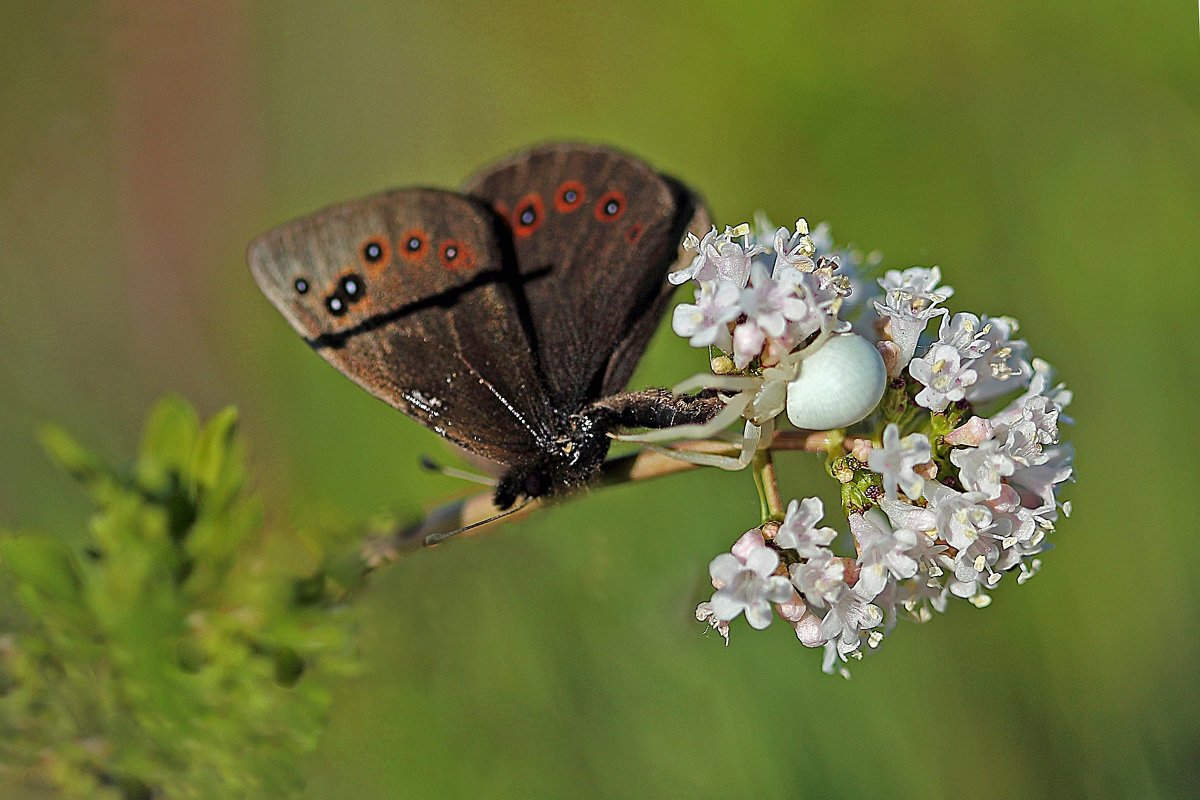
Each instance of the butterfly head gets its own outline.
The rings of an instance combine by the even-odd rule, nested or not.
[[[567,494],[576,491],[595,479],[606,456],[611,443],[606,422],[599,416],[586,411],[564,419],[559,434],[551,441],[545,442],[540,456],[512,467],[500,478],[494,499],[497,506],[503,509],[511,506],[518,497],[534,498]]]

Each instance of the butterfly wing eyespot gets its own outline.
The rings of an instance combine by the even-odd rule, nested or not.
[[[571,180],[561,184],[555,192],[555,209],[561,213],[569,213],[580,207],[585,201],[586,197],[585,186],[579,181]]]
[[[625,194],[618,190],[610,190],[602,195],[597,202],[594,211],[595,218],[603,222],[609,222],[614,221],[622,215],[627,204]]]
[[[530,193],[523,197],[516,205],[512,215],[512,228],[515,235],[519,238],[525,238],[529,236],[541,226],[544,218],[544,206],[540,194]]]
[[[349,273],[339,281],[337,293],[347,305],[352,305],[362,300],[366,294],[366,286],[365,282],[361,276],[355,273]]]
[[[474,253],[470,247],[459,241],[451,239],[443,241],[439,247],[439,258],[443,267],[452,270],[472,270],[476,263]]]
[[[348,309],[348,304],[342,298],[339,293],[336,292],[326,297],[325,302],[325,306],[330,314],[336,317],[340,317],[346,313]]]
[[[428,239],[423,230],[415,229],[407,232],[400,237],[398,241],[398,247],[403,258],[411,261],[419,259],[424,256],[428,246]]]
[[[303,295],[309,291],[310,285],[307,279],[299,277],[294,280],[293,287],[298,294]]]
[[[389,245],[386,239],[382,237],[372,237],[363,242],[360,248],[360,254],[363,262],[369,266],[382,264],[387,261],[390,255],[390,250]]]
[[[626,229],[625,236],[626,241],[630,244],[636,244],[641,238],[645,230],[643,225],[635,222]]]

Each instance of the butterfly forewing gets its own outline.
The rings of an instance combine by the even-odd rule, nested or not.
[[[701,234],[708,221],[691,192],[631,157],[603,148],[566,143],[536,147],[486,170],[468,183],[467,194],[421,189],[395,191],[337,206],[269,231],[250,245],[249,259],[258,284],[311,347],[359,385],[470,452],[504,465],[493,501],[503,509],[519,498],[570,492],[594,479],[609,448],[609,431],[618,426],[666,426],[681,418],[704,420],[708,407],[662,409],[655,394],[611,396],[623,389],[663,313],[671,290],[665,276],[683,255],[678,245],[689,228]]]
[[[641,161],[609,149],[576,144],[554,144],[523,152],[478,174],[467,183],[465,191],[490,203],[508,223],[530,317],[539,361],[552,401],[571,410],[624,388],[663,311],[671,290],[665,276],[679,257],[679,244],[688,227],[706,220],[695,199],[677,183],[654,172]]]
[[[485,205],[449,191],[419,189],[395,191],[336,206],[271,230],[250,244],[249,261],[259,286],[299,333],[333,365],[365,389],[471,451],[506,465],[533,457],[544,445],[548,408],[513,290],[521,281],[505,258],[495,214]]]

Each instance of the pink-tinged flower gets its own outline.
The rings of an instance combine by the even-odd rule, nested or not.
[[[724,639],[726,646],[729,644],[729,622],[716,617],[712,604],[709,602],[703,602],[698,605],[695,612],[696,617],[698,621],[705,622]]]
[[[729,281],[739,288],[745,286],[754,256],[764,251],[760,245],[744,245],[734,240],[749,231],[727,227],[723,233],[718,233],[714,226],[700,241],[689,232],[683,246],[697,253],[688,267],[669,274],[668,279],[672,284],[679,285],[690,279],[701,281]]]
[[[743,613],[751,626],[760,629],[767,627],[772,619],[771,603],[787,602],[792,596],[792,587],[787,578],[773,574],[780,562],[777,553],[763,544],[761,534],[755,529],[742,537],[731,552],[719,555],[710,563],[709,570],[716,591],[711,600],[712,613],[715,619],[728,622]]]
[[[976,447],[993,437],[995,427],[991,421],[983,417],[974,416],[944,437],[945,442],[956,447]]]
[[[823,516],[823,504],[819,498],[807,498],[801,501],[792,500],[787,508],[784,520],[774,538],[775,543],[780,547],[795,550],[802,558],[811,558],[819,555],[821,549],[832,543],[836,537],[837,531],[828,527],[817,527]]]

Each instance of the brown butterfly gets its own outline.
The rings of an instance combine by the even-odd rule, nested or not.
[[[534,498],[572,491],[595,478],[609,448],[611,430],[636,427],[657,428],[708,420],[722,407],[712,394],[680,398],[658,389],[621,394],[668,303],[672,288],[665,278],[684,255],[679,245],[687,230],[703,234],[709,218],[693,192],[634,158],[606,148],[562,143],[536,147],[487,168],[469,180],[461,193],[432,189],[401,189],[334,206],[269,231],[251,242],[247,258],[260,288],[312,348],[361,387],[469,451],[504,467],[493,498],[499,508],[510,508],[518,497]]]

